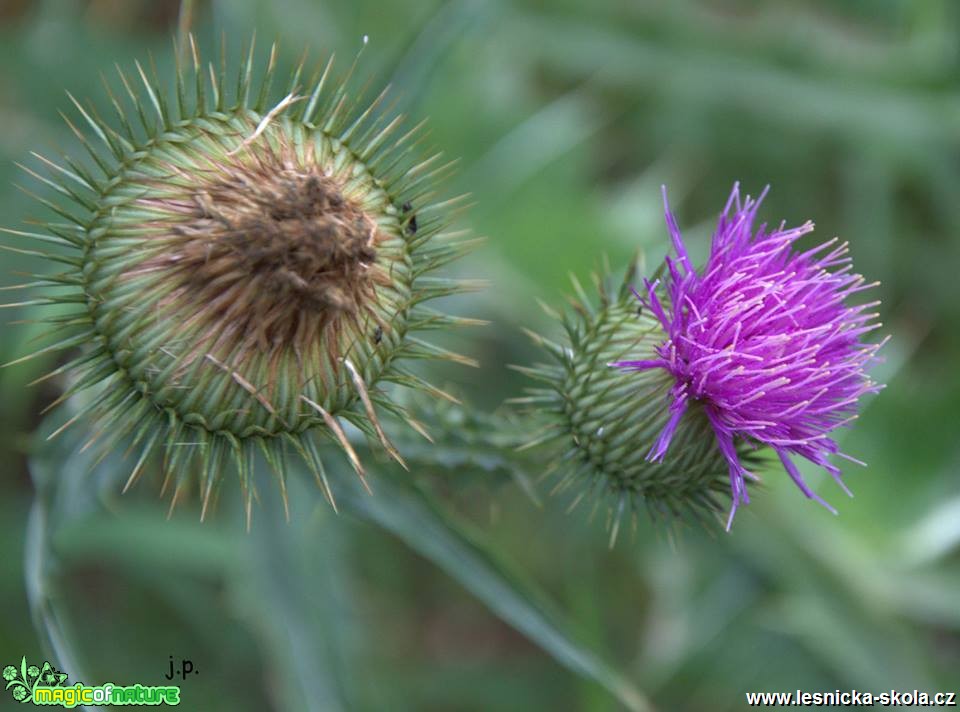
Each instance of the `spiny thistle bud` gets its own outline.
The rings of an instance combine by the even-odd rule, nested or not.
[[[629,514],[634,521],[641,502],[655,518],[689,515],[702,519],[723,508],[718,494],[725,491],[726,461],[710,440],[707,416],[693,412],[675,432],[677,459],[669,463],[650,462],[645,456],[670,417],[663,403],[673,384],[669,374],[658,371],[630,373],[608,367],[610,363],[652,350],[666,338],[660,324],[648,310],[639,308],[630,290],[639,268],[633,263],[619,287],[609,277],[609,270],[593,279],[600,298],[591,299],[575,278],[573,282],[578,298],[571,300],[573,310],[560,314],[545,306],[546,311],[562,323],[567,343],[560,344],[532,332],[530,336],[552,356],[552,362],[517,368],[542,384],[514,402],[524,404],[548,419],[542,434],[527,445],[545,449],[544,459],[552,462],[547,471],[557,475],[556,493],[572,487],[581,488],[571,501],[571,510],[589,495],[608,506],[607,524],[613,544],[623,516]]]
[[[161,460],[165,488],[173,484],[172,508],[197,472],[205,512],[225,466],[232,460],[245,490],[248,520],[254,493],[250,474],[253,453],[258,450],[275,471],[285,494],[284,454],[289,448],[304,458],[333,502],[315,439],[317,433],[339,443],[362,478],[364,469],[343,429],[341,418],[357,427],[402,463],[379,423],[377,408],[404,418],[404,410],[377,385],[390,383],[436,391],[404,367],[409,359],[437,358],[471,362],[415,337],[417,331],[469,322],[427,309],[423,302],[463,290],[470,284],[429,276],[440,266],[461,255],[467,246],[458,233],[443,233],[457,200],[438,201],[432,185],[450,168],[436,155],[418,158],[418,127],[400,135],[402,116],[381,116],[382,94],[367,106],[348,100],[344,80],[333,80],[329,61],[301,93],[304,62],[296,68],[280,103],[268,102],[277,56],[274,45],[261,84],[255,88],[253,45],[240,68],[234,94],[225,64],[205,66],[191,37],[186,68],[177,67],[174,103],[137,63],[137,82],[120,71],[119,82],[129,104],[109,94],[118,117],[114,127],[71,98],[89,132],[70,127],[92,156],[93,167],[67,159],[63,166],[37,156],[51,170],[49,176],[35,175],[70,201],[67,206],[43,202],[68,221],[46,223],[47,234],[4,231],[67,248],[42,256],[68,266],[65,272],[39,280],[50,291],[42,298],[19,304],[55,304],[55,342],[20,360],[80,346],[80,354],[48,376],[71,371],[76,379],[60,400],[90,388],[95,395],[73,419],[93,415],[106,450],[128,441],[138,450],[127,487],[154,461]]]
[[[808,487],[789,455],[798,455],[825,469],[848,494],[839,469],[827,459],[832,454],[856,461],[841,452],[830,433],[855,419],[859,397],[882,388],[865,375],[882,343],[862,343],[861,336],[880,327],[868,311],[880,302],[847,305],[846,298],[873,286],[853,272],[846,242],[836,246],[837,238],[803,252],[793,250],[794,243],[814,229],[811,221],[793,229],[754,227],[754,220],[766,191],[756,200],[741,198],[736,184],[716,227],[707,264],[699,273],[693,268],[664,194],[665,213],[676,259],[666,258],[669,275],[665,307],[657,293],[657,282],[646,281],[646,294],[636,296],[655,316],[664,334],[653,346],[635,349],[629,359],[613,359],[612,365],[636,374],[638,385],[655,375],[669,380],[669,417],[647,459],[678,464],[686,455],[686,443],[676,442],[692,405],[705,414],[728,467],[733,500],[727,524],[728,530],[739,503],[749,503],[745,479],[752,476],[736,453],[735,442],[770,446],[791,478],[806,496],[837,513]]]

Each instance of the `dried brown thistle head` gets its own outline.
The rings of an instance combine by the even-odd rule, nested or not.
[[[44,297],[18,305],[60,305],[51,318],[53,341],[22,360],[80,346],[81,354],[46,377],[72,371],[74,383],[61,400],[85,391],[79,412],[56,432],[91,414],[96,424],[91,440],[108,451],[120,445],[136,453],[127,486],[156,462],[176,501],[196,483],[202,495],[204,513],[230,461],[245,491],[248,518],[255,494],[251,465],[258,452],[275,471],[285,497],[285,453],[294,452],[306,461],[332,502],[316,436],[338,443],[362,478],[364,469],[340,421],[348,421],[402,463],[381,427],[377,411],[387,411],[420,428],[391,395],[392,384],[446,396],[407,368],[414,359],[470,360],[417,338],[418,331],[475,323],[426,308],[423,302],[465,290],[471,284],[434,277],[436,269],[467,251],[461,233],[444,232],[457,200],[437,200],[433,184],[450,168],[439,157],[417,158],[417,128],[399,135],[402,119],[381,114],[382,95],[365,107],[349,101],[343,83],[332,82],[330,62],[302,92],[303,64],[291,76],[286,96],[271,107],[268,98],[278,52],[273,47],[260,90],[252,87],[254,49],[240,68],[235,101],[228,99],[226,68],[208,73],[191,39],[192,66],[177,71],[176,100],[171,102],[137,63],[141,90],[121,71],[120,83],[132,106],[110,96],[119,120],[114,127],[74,101],[90,136],[71,126],[90,153],[92,164],[68,160],[66,168],[40,157],[51,177],[29,172],[67,197],[66,206],[44,201],[59,217],[45,225],[46,234],[6,230],[10,234],[63,245],[68,253],[50,252],[49,260],[67,265],[67,271],[23,287],[45,286]]]
[[[274,360],[291,351],[299,361],[323,359],[336,371],[345,332],[356,337],[369,322],[382,329],[389,326],[380,312],[380,291],[390,285],[394,263],[404,256],[377,222],[377,207],[355,190],[350,192],[347,178],[328,172],[312,153],[300,159],[290,146],[265,146],[241,152],[210,168],[186,199],[178,203],[164,202],[164,212],[182,215],[182,222],[170,222],[169,213],[156,221],[166,248],[148,259],[134,273],[159,273],[174,286],[167,298],[173,311],[185,316],[185,326],[203,326],[197,350],[225,357],[235,353],[241,361],[256,351]]]

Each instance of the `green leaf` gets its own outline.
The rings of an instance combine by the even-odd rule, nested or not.
[[[337,710],[353,709],[351,684],[358,667],[350,664],[351,648],[348,636],[351,626],[347,598],[339,589],[346,578],[340,542],[343,522],[330,521],[336,517],[325,501],[318,506],[305,488],[313,482],[291,481],[294,509],[291,522],[285,521],[283,505],[275,483],[264,481],[259,488],[262,509],[242,547],[247,559],[243,577],[234,583],[239,604],[248,608],[249,617],[281,684],[277,686],[277,708]],[[269,474],[266,467],[259,467],[259,475]]]
[[[376,479],[376,494],[372,497],[344,477],[336,493],[345,510],[379,525],[399,538],[414,550],[440,567],[486,604],[494,613],[526,636],[565,667],[600,684],[633,712],[644,712],[654,709],[645,695],[620,673],[613,669],[572,635],[549,609],[541,594],[497,556],[495,552],[468,529],[467,525],[439,508],[420,490],[382,476]]]

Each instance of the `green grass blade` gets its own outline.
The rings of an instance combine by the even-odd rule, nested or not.
[[[594,652],[577,641],[564,627],[535,590],[471,532],[468,527],[437,507],[420,490],[398,484],[385,477],[378,477],[375,496],[369,496],[354,485],[348,489],[343,483],[338,488],[338,497],[349,511],[379,525],[399,538],[414,550],[440,567],[486,604],[494,613],[526,636],[568,669],[593,680],[605,688],[629,709],[635,712],[645,712],[654,709],[643,693],[621,674],[611,668]]]

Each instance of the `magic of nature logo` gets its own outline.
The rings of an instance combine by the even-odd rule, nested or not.
[[[2,672],[5,688],[16,702],[48,706],[58,706],[73,708],[79,705],[92,706],[119,705],[180,705],[180,688],[176,686],[150,686],[138,684],[125,686],[108,683],[96,686],[89,686],[79,682],[69,686],[65,685],[68,675],[56,669],[47,661],[41,667],[29,665],[23,656],[19,665],[5,665]]]

